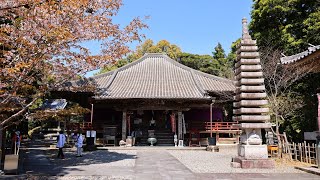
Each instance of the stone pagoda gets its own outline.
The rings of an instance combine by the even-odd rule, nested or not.
[[[240,138],[240,142],[238,146],[238,156],[233,159],[232,165],[235,167],[237,166],[243,168],[274,168],[274,162],[268,159],[268,154],[267,145],[262,144],[262,138],[261,129],[271,129],[270,117],[268,114],[269,110],[268,106],[268,100],[266,100],[266,95],[263,74],[257,45],[256,44],[256,40],[253,41],[248,31],[247,20],[243,18],[242,23],[243,26],[241,42],[238,47],[237,54],[237,60],[235,66],[235,83],[236,87],[233,106],[234,108],[233,113],[234,115],[233,120],[239,122],[239,126],[242,131]]]

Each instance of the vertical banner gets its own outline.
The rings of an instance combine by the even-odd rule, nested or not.
[[[125,142],[126,138],[126,131],[127,117],[126,119],[127,114],[126,111],[123,111],[122,122],[122,140],[124,140]]]
[[[176,126],[175,119],[175,115],[173,112],[171,115],[170,113],[170,117],[172,132],[174,132],[175,134],[176,130]]]
[[[131,136],[131,122],[130,115],[127,115],[128,131],[128,136]]]
[[[178,139],[181,140],[182,138],[182,128],[183,130],[182,125],[182,113],[180,110],[178,113]]]
[[[183,134],[186,134],[186,125],[185,121],[184,114],[182,114],[182,118],[183,128]]]

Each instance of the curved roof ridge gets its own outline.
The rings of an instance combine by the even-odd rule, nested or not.
[[[191,75],[196,86],[201,93],[205,96],[207,95],[207,93],[204,89],[203,86],[199,80],[195,75],[194,70],[190,70]]]
[[[219,77],[211,74],[210,74],[199,71],[184,65],[172,59],[166,55],[165,55],[167,59],[170,62],[186,70],[191,71],[191,70],[198,74],[203,75],[209,78],[214,79],[221,81],[228,82],[226,83],[231,83],[234,81],[226,78]]]
[[[96,75],[95,75],[91,77],[88,78],[92,78],[93,79],[102,77],[107,76],[113,74],[115,70],[111,70],[113,71],[110,71]]]
[[[310,47],[306,50],[296,54],[289,56],[287,56],[280,58],[281,63],[284,64],[289,64],[300,60],[314,53],[319,50],[320,50],[320,45],[316,45],[318,46],[314,46]]]
[[[142,57],[135,61],[128,64],[115,70],[114,70],[104,73],[92,77],[93,79],[97,78],[110,75],[114,73],[116,70],[119,72],[125,70],[134,65],[139,63],[149,56],[156,55],[164,56],[166,59],[167,60],[177,66],[189,71],[193,70],[196,73],[208,77],[206,78],[214,79],[228,83],[232,83],[234,81],[229,79],[220,77],[210,74],[202,72],[198,70],[193,69],[178,62],[172,59],[167,55],[164,53],[145,53]]]
[[[106,85],[105,89],[108,89],[114,80],[118,72],[118,69],[116,69],[113,73],[112,75],[108,81]]]
[[[121,67],[111,71],[100,74],[92,77],[93,78],[98,78],[106,76],[112,74],[116,71],[119,72],[123,70],[125,70],[134,65],[139,63],[139,62],[143,61],[148,54],[147,52],[146,54],[142,56],[142,57],[135,61],[129,63]]]

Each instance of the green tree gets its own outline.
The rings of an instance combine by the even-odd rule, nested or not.
[[[236,63],[236,58],[237,54],[236,53],[237,49],[237,45],[240,44],[241,38],[238,38],[236,41],[231,44],[231,50],[228,55],[227,57],[228,61],[233,65],[230,67],[234,67],[235,61]]]
[[[311,44],[320,44],[320,1],[314,0],[255,0],[253,4],[253,8],[251,12],[251,18],[250,29],[252,32],[254,39],[257,39],[259,47],[271,47],[274,49],[282,49],[285,54],[290,55],[303,51]]]
[[[316,45],[320,44],[320,1],[302,0],[256,0],[253,4],[253,8],[251,12],[251,17],[250,30],[255,40],[256,38],[260,50],[265,76],[268,75],[266,68],[266,64],[275,64],[270,70],[271,78],[265,77],[265,84],[267,88],[268,95],[272,110],[274,114],[273,119],[279,119],[277,124],[281,125],[280,130],[285,130],[293,140],[301,140],[303,132],[308,131],[314,131],[317,116],[315,112],[317,108],[316,99],[313,95],[319,86],[318,79],[320,73],[307,75],[305,74],[298,74],[293,76],[293,73],[299,73],[299,68],[286,74],[286,66],[280,67],[279,61],[280,53],[277,53],[278,58],[272,58],[275,53],[280,51],[287,55],[292,55],[306,50],[311,44]],[[287,81],[288,77],[293,77],[288,85]],[[299,104],[302,106],[296,108],[293,106]],[[272,90],[273,88],[276,84],[277,88]],[[296,103],[301,101],[303,98],[303,103]],[[287,104],[293,102],[290,106]],[[285,82],[285,84],[278,83]],[[287,111],[289,108],[290,112]]]
[[[152,40],[148,39],[138,46],[134,52],[130,54],[124,59],[117,61],[113,64],[104,67],[98,74],[110,71],[120,67],[130,62],[132,62],[142,57],[146,53],[165,53],[171,58],[178,61],[183,64],[191,68],[210,74],[222,77],[229,78],[233,78],[233,73],[232,69],[234,62],[233,64],[234,59],[226,58],[225,52],[220,43],[216,46],[212,56],[210,55],[202,55],[187,53],[182,53],[180,48],[176,45],[172,44],[166,40],[162,40],[155,44]]]
[[[106,66],[100,70],[97,74],[99,74],[111,71],[121,67],[129,63],[128,59],[123,59],[116,61],[116,62]]]
[[[218,45],[215,47],[213,53],[212,51],[213,55],[213,59],[214,58],[219,61],[221,59],[225,59],[226,57],[224,49],[223,49],[221,44],[219,42]]]
[[[189,67],[206,73],[214,75],[219,75],[219,64],[212,56],[208,55],[202,55],[187,53],[182,53],[181,55],[180,53],[179,59],[180,63],[181,63]]]
[[[221,77],[232,78],[233,76],[233,60],[226,57],[225,52],[220,43],[218,43],[216,47],[214,49],[213,54],[213,58],[219,63],[216,65],[218,69],[218,73],[217,75]]]
[[[134,52],[128,56],[128,58],[130,61],[131,62],[136,60],[140,58],[146,53],[165,53],[171,58],[175,60],[177,60],[177,59],[181,53],[181,49],[176,45],[172,44],[166,40],[162,40],[158,42],[158,43],[154,45],[154,43],[152,40],[148,39],[145,42],[138,46]]]
[[[162,40],[155,44],[154,43],[151,39],[148,39],[136,47],[136,50],[130,54],[125,58],[114,62],[113,64],[107,65],[97,74],[99,74],[113,70],[117,68],[119,68],[127,64],[128,63],[135,61],[142,57],[145,53],[165,53],[171,58],[175,60],[177,60],[181,53],[182,53],[180,48],[176,45],[172,44],[166,40]]]

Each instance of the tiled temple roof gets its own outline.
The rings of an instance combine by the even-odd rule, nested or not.
[[[294,55],[290,56],[283,57],[280,59],[282,64],[288,64],[293,63],[302,59],[303,59],[308,56],[318,51],[320,51],[320,45],[316,45],[318,46],[309,47],[308,50],[302,52]]]
[[[129,99],[136,98],[159,99],[209,99],[208,92],[230,92],[234,91],[233,81],[208,74],[192,69],[177,62],[171,59],[167,55],[156,53],[151,53],[143,56],[143,57],[136,61],[120,68],[119,69],[92,77],[98,87],[100,93],[93,98],[98,99]]]

